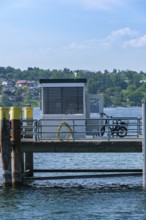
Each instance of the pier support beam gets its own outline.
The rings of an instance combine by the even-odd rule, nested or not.
[[[33,121],[32,123],[33,117],[33,108],[30,106],[26,106],[28,107],[24,107],[24,120],[27,120],[27,122],[25,122],[25,138],[33,138]],[[26,152],[25,155],[25,171],[30,171],[27,174],[27,176],[32,177],[33,175],[33,152]],[[29,121],[30,119],[30,123]]]
[[[143,135],[142,133],[143,137],[143,144],[142,148],[143,154],[143,187],[146,191],[146,101],[144,101],[142,105],[142,115],[143,131]]]
[[[7,107],[0,107],[0,142],[1,148],[2,166],[2,176],[3,186],[4,188],[13,186],[12,185],[11,168],[11,152],[10,135],[10,130],[9,113],[9,108]]]
[[[10,115],[11,123],[11,134],[12,152],[12,186],[14,187],[18,187],[22,185],[22,181],[21,164],[22,166],[21,161],[22,156],[21,149],[21,124],[22,112],[22,108],[20,107],[11,107]]]

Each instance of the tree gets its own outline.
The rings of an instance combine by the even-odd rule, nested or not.
[[[128,84],[130,85],[131,84],[137,86],[135,87],[139,87],[141,83],[140,82],[142,78],[142,75],[141,75],[134,71],[127,71],[126,74],[126,76],[128,80]]]
[[[10,106],[11,104],[11,102],[9,96],[7,94],[3,94],[1,98],[0,104],[3,106]]]
[[[129,98],[129,101],[132,106],[141,106],[143,97],[144,97],[142,93],[137,91],[135,91],[131,93],[128,98]]]

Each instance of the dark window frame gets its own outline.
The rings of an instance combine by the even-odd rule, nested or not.
[[[83,107],[84,99],[84,88],[82,87],[43,87],[43,114],[83,114],[84,111]]]

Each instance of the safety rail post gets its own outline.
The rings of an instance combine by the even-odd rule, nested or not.
[[[143,187],[146,191],[146,102],[145,100],[142,104],[142,117],[143,131],[142,136],[143,134],[143,143],[142,147],[143,157]]]
[[[138,138],[141,134],[141,118],[138,118]]]
[[[39,119],[37,123],[38,136],[37,137],[38,140],[42,139],[42,119]]]
[[[33,141],[37,142],[38,140],[38,124],[36,119],[33,123],[33,135],[34,133],[33,137]]]
[[[113,124],[113,120],[108,118],[108,120],[107,118],[108,122],[107,135],[109,141],[111,139],[110,126],[110,120],[112,120],[112,124]]]
[[[24,120],[28,121],[26,123],[25,134],[25,138],[33,138],[33,121],[32,123],[33,117],[33,108],[31,106],[28,106],[24,107]],[[30,171],[28,172],[27,172],[27,176],[32,177],[33,175],[33,152],[25,152],[25,165],[24,170],[26,171]]]
[[[73,118],[73,131],[72,134],[73,132],[72,136],[74,142],[75,140],[75,120]]]
[[[101,130],[104,125],[104,120],[103,115],[100,115],[99,122],[99,126],[98,135],[99,137],[102,136],[101,132],[102,134],[102,130]]]
[[[138,118],[138,123],[137,121],[138,125],[138,136],[137,137],[141,136],[140,135],[140,118]]]
[[[43,120],[40,119],[38,120],[37,121],[37,141],[41,139],[42,137],[42,132],[41,121]]]
[[[11,151],[10,134],[10,129],[9,112],[9,108],[7,107],[0,107],[0,143],[1,149],[2,167],[2,183],[4,188],[11,187],[12,185],[11,167]]]
[[[18,187],[22,185],[22,168],[21,164],[22,160],[21,145],[21,124],[22,112],[22,108],[20,107],[13,106],[10,110],[11,130],[11,135],[12,153],[12,186],[14,187]]]

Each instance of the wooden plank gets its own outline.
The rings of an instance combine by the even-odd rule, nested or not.
[[[29,173],[31,171],[31,172],[40,173],[83,173],[81,172],[85,173],[83,172],[91,173],[89,172],[93,173],[91,172],[95,173],[93,172],[98,173],[116,173],[121,172],[119,173],[130,172],[142,172],[142,169],[35,169],[33,170],[28,170],[24,173]]]
[[[24,177],[24,180],[57,180],[72,179],[76,179],[91,178],[97,178],[112,177],[130,176],[142,176],[142,173],[140,172],[136,173],[124,173],[114,174],[116,173],[112,174],[102,174],[90,175],[92,174],[88,175],[78,175],[62,176],[51,176],[43,177],[39,176],[41,177],[37,176],[39,177],[34,176],[36,177]]]
[[[21,148],[22,152],[40,152],[65,153],[101,153],[110,152],[114,153],[115,152],[119,153],[138,152],[142,152],[142,142],[140,139],[130,140],[126,140],[126,139],[122,141],[121,140],[103,141],[78,141],[72,142],[74,141],[58,142],[52,141],[42,142],[22,141],[22,146]]]

